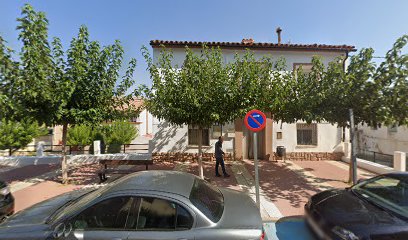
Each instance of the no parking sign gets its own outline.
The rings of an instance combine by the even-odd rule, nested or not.
[[[255,182],[256,198],[256,202],[259,209],[260,207],[260,203],[259,182],[258,159],[257,158],[257,132],[261,131],[265,128],[266,124],[266,115],[262,112],[256,109],[249,111],[246,115],[244,119],[244,122],[246,126],[249,130],[253,132],[253,138],[254,146],[253,150],[254,154]]]
[[[264,129],[266,125],[266,115],[262,112],[258,110],[255,109],[250,111],[245,115],[244,122],[247,128],[252,131],[255,132],[256,132],[260,131]]]

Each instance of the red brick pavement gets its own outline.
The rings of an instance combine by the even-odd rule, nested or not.
[[[15,192],[14,191],[13,195],[15,199],[15,212],[19,211],[33,205],[37,203],[45,200],[59,195],[82,187],[81,185],[63,185],[59,183],[52,181],[45,181],[40,183],[23,189]]]
[[[219,187],[228,188],[236,190],[241,190],[233,174],[229,164],[228,163],[225,165],[227,173],[230,174],[230,178],[219,177],[215,177],[215,162],[203,162],[204,176],[207,179],[212,183]],[[198,163],[191,163],[187,166],[186,171],[192,174],[198,175],[199,171],[198,170]],[[219,170],[221,173],[221,166]]]
[[[305,179],[295,172],[285,166],[282,162],[260,161],[259,166],[260,186],[265,194],[278,208],[284,216],[297,215],[303,214],[303,205],[307,202],[308,198],[318,192],[319,192],[319,189],[308,183]],[[253,161],[245,160],[245,166],[255,179]]]
[[[338,167],[327,161],[320,161],[316,162],[310,161],[295,161],[294,163],[299,166],[303,168],[303,170],[311,173],[315,176],[320,180],[327,183],[336,188],[342,188],[349,187],[348,180],[348,170]],[[367,178],[371,175],[363,174],[359,171],[358,171],[359,178]]]

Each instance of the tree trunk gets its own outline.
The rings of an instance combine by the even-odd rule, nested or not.
[[[203,171],[202,156],[202,133],[203,129],[200,125],[199,129],[198,138],[199,138],[198,153],[199,172],[199,175],[201,179],[204,179]]]
[[[356,158],[355,153],[356,155],[355,148],[355,131],[354,118],[353,109],[351,109],[349,110],[350,114],[350,131],[351,153],[350,157],[349,174],[349,183],[356,184],[357,180],[357,165]]]
[[[342,141],[345,142],[346,138],[346,130],[344,125],[342,128]]]
[[[62,160],[61,164],[62,170],[62,181],[65,185],[68,181],[68,170],[66,156],[66,148],[67,136],[67,132],[68,124],[66,123],[63,124],[62,135]]]

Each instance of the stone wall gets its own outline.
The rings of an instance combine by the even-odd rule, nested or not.
[[[341,161],[343,154],[344,156],[343,152],[332,152],[334,153],[326,152],[288,152],[290,153],[286,153],[285,161],[286,160],[297,161],[319,161],[330,160],[334,160]],[[282,157],[278,157],[275,151],[273,160],[282,160]]]
[[[285,159],[293,161],[313,161],[334,160],[340,160],[344,154],[341,152],[336,152],[332,153],[326,152],[290,152],[292,153],[287,153]],[[156,161],[183,161],[183,162],[187,161],[191,162],[193,161],[197,161],[198,157],[198,153],[188,153],[170,152],[166,153],[162,152],[153,153],[153,160]],[[203,161],[215,161],[214,153],[203,153]],[[226,153],[224,160],[227,161],[232,161],[233,159],[232,154]],[[278,157],[275,152],[272,160],[282,160],[282,158]]]
[[[198,159],[198,153],[188,153],[170,152],[166,153],[160,152],[156,152],[158,153],[153,153],[153,161],[179,161],[186,162],[186,161],[190,162],[197,161]],[[215,158],[214,153],[203,153],[203,161],[215,161]],[[226,153],[224,159],[225,161],[229,161],[233,160],[232,158],[232,154],[230,153]]]

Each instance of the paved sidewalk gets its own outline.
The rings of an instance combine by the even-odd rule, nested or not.
[[[303,215],[303,205],[307,202],[308,198],[317,193],[328,189],[349,187],[348,180],[348,164],[336,161],[284,161],[275,162],[267,161],[259,161],[260,186],[264,195],[279,209],[283,216]],[[245,160],[243,164],[254,179],[254,168],[253,161]],[[374,174],[364,170],[358,169],[359,178],[368,178],[374,176]]]
[[[249,195],[256,202],[256,196],[255,181],[254,179],[245,167],[243,163],[239,162],[232,162],[232,170],[234,175],[243,191]],[[281,218],[283,215],[276,206],[266,195],[262,189],[260,189],[260,204],[261,216],[263,220],[275,220]]]
[[[347,187],[348,164],[335,161],[290,161],[282,162],[260,161],[259,165],[261,206],[261,214],[264,220],[275,220],[285,216],[302,215],[304,205],[310,196],[327,189]],[[20,210],[51,197],[79,188],[95,185],[99,183],[97,172],[98,166],[90,164],[70,168],[69,175],[71,184],[65,185],[61,184],[60,171],[59,166],[41,165],[11,169],[0,172],[0,177],[9,182],[11,189],[16,198],[16,211]],[[232,176],[228,178],[215,177],[214,162],[203,162],[204,176],[212,183],[218,186],[245,192],[255,200],[254,173],[253,161],[248,160],[243,161],[226,162],[226,170]],[[150,170],[174,170],[186,172],[198,175],[198,164],[194,162],[158,162],[148,168]],[[110,171],[107,183],[112,181],[129,173],[146,170],[144,166],[120,166],[121,170]],[[359,178],[367,178],[375,175],[372,173],[359,169]]]

